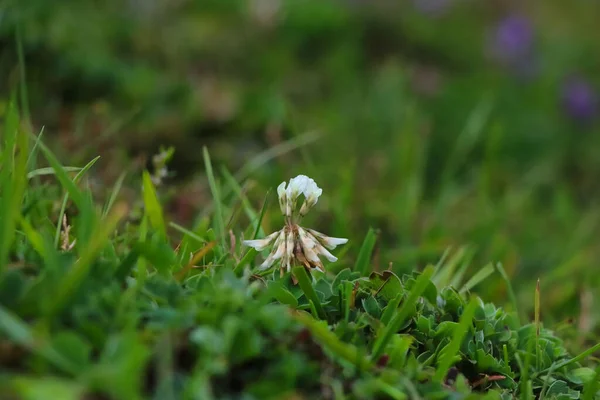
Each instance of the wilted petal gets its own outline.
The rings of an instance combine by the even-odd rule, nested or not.
[[[276,248],[273,256],[274,260],[277,260],[281,258],[285,254],[286,246],[286,233],[282,231],[282,238],[280,242]]]
[[[246,246],[251,247],[258,251],[262,251],[266,249],[277,237],[280,233],[280,231],[273,233],[262,239],[248,240],[244,240],[243,243]]]
[[[330,250],[334,249],[339,245],[347,243],[349,239],[344,238],[340,238],[330,237],[324,234],[319,232],[312,229],[305,229],[311,234],[324,246]]]
[[[284,230],[280,230],[278,236],[272,251],[262,264],[259,267],[259,271],[265,270],[270,268],[276,260],[280,259],[283,255],[285,251],[285,238],[286,234]]]
[[[314,263],[320,264],[320,260],[315,250],[314,246],[312,247],[306,246],[306,242],[304,241],[301,243],[303,244],[302,249],[303,253],[308,261],[312,264],[316,264]]]
[[[268,269],[271,268],[274,262],[273,257],[272,259],[271,255],[265,259],[263,263],[258,267],[258,271],[263,271]]]
[[[302,244],[306,257],[311,261],[316,262],[320,262],[318,256],[319,255],[323,255],[331,262],[337,261],[337,258],[334,256],[322,246],[314,236],[307,232],[302,228],[299,227],[298,229],[301,239]]]
[[[315,251],[317,255],[322,255],[326,257],[330,262],[334,262],[339,260],[325,248],[311,233],[305,231],[301,228],[298,229],[303,231],[304,237],[303,244],[306,243],[306,245]]]
[[[291,262],[293,258],[294,242],[294,235],[291,231],[287,236],[286,249],[286,253],[284,261],[286,262],[284,263],[288,272],[291,270]]]
[[[298,232],[301,243],[303,248],[313,249],[315,247],[317,243],[315,239],[303,228],[298,226]]]
[[[325,271],[321,263],[317,264],[315,264],[314,267],[316,269],[319,271],[324,273]]]
[[[335,262],[339,259],[332,254],[324,247],[319,243],[317,243],[316,249],[317,253],[326,257],[328,261],[333,262]]]

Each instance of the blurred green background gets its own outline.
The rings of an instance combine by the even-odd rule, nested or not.
[[[405,272],[437,261],[447,248],[463,253],[471,275],[488,262],[501,262],[513,281],[521,305],[531,308],[536,278],[541,278],[543,318],[550,322],[572,321],[580,331],[594,333],[600,312],[594,305],[600,297],[600,276],[597,271],[600,252],[600,127],[598,114],[600,79],[600,2],[588,0],[530,2],[447,0],[370,1],[366,0],[102,0],[5,0],[0,7],[0,112],[24,76],[31,122],[66,164],[80,166],[96,155],[103,156],[93,180],[100,195],[126,170],[133,195],[139,190],[139,175],[163,145],[176,149],[161,191],[175,220],[189,227],[210,210],[210,195],[204,175],[201,148],[207,145],[215,163],[227,166],[239,179],[248,179],[248,197],[259,208],[267,189],[300,173],[313,177],[325,192],[309,224],[322,231],[352,239],[349,254],[332,268],[337,270],[351,263],[369,226],[380,230],[374,268]],[[498,276],[477,289],[486,300],[506,302],[506,286]],[[281,223],[273,198],[264,229],[270,231]],[[241,217],[238,232],[248,226]]]

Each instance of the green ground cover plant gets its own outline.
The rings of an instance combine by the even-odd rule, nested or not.
[[[576,352],[543,324],[544,292],[532,280],[533,317],[521,310],[502,265],[492,263],[467,272],[467,252],[447,252],[435,262],[400,274],[372,268],[378,239],[374,230],[348,235],[350,242],[336,251],[340,261],[324,263],[323,272],[292,263],[291,272],[258,268],[270,251],[244,247],[243,240],[262,239],[283,221],[273,191],[258,195],[264,199],[257,205],[248,198],[243,183],[213,163],[206,147],[203,154],[213,205],[198,221],[185,225],[172,222],[163,208],[161,191],[150,171],[141,174],[135,201],[121,201],[119,180],[102,203],[94,198],[87,176],[103,162],[96,157],[83,167],[64,166],[47,146],[42,133],[32,135],[12,101],[5,114],[0,159],[0,394],[2,399],[321,399],[599,399],[598,343]],[[496,276],[504,283],[509,300],[502,304],[485,303],[477,294],[481,283]],[[343,208],[333,217],[342,218]],[[312,213],[321,213],[317,204]]]

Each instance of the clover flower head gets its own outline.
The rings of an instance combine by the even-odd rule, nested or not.
[[[288,182],[283,182],[277,187],[280,209],[285,218],[285,225],[281,230],[271,234],[262,239],[248,240],[242,242],[247,246],[251,247],[258,251],[263,251],[271,246],[271,252],[260,266],[258,270],[266,270],[271,268],[277,261],[281,260],[280,266],[281,274],[288,273],[293,265],[302,265],[309,270],[316,269],[325,272],[321,258],[326,258],[330,263],[338,260],[329,250],[335,249],[338,245],[345,244],[348,240],[344,238],[335,238],[311,229],[304,228],[298,225],[298,220],[305,215],[317,202],[323,191],[314,180],[304,175],[299,175]],[[300,195],[304,195],[304,201],[299,211],[296,210],[296,203]]]

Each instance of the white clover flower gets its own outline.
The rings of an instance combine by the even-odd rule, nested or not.
[[[270,254],[259,267],[259,270],[266,270],[272,267],[276,261],[281,260],[280,267],[282,276],[285,271],[290,272],[293,265],[302,265],[309,269],[316,269],[325,272],[321,258],[325,258],[330,262],[334,262],[338,259],[327,250],[334,250],[338,245],[347,243],[348,239],[329,237],[324,234],[314,230],[300,227],[297,222],[303,216],[317,203],[322,191],[314,180],[304,175],[299,175],[291,179],[287,185],[283,182],[277,187],[280,209],[285,218],[285,224],[282,229],[262,239],[243,241],[244,245],[252,247],[258,251],[263,251],[272,245]],[[305,198],[299,212],[296,211],[296,202],[301,193]]]
[[[289,184],[286,190],[286,210],[284,214],[287,217],[291,217],[295,211],[297,198],[302,194],[303,194],[309,182],[309,178],[304,175],[299,175],[290,180]]]

